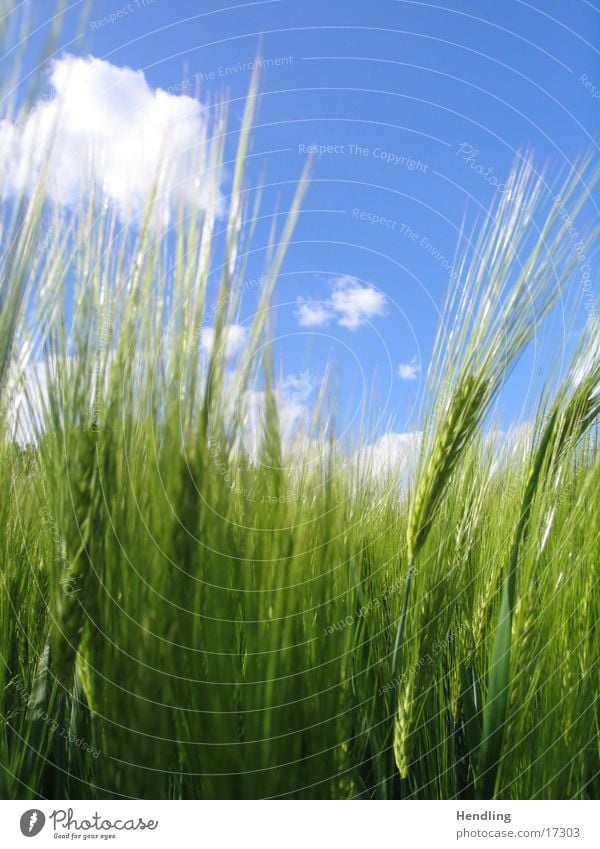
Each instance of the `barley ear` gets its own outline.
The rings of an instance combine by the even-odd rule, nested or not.
[[[484,706],[482,735],[477,757],[477,782],[482,798],[493,798],[500,764],[511,682],[510,678],[512,633],[512,622],[516,601],[517,571],[521,549],[529,536],[531,510],[539,488],[551,477],[553,469],[568,450],[574,448],[585,433],[596,421],[600,411],[600,350],[592,328],[578,349],[571,369],[556,395],[532,462],[524,493],[519,520],[514,537],[495,634],[489,673],[486,702]],[[570,388],[575,380],[575,389]]]

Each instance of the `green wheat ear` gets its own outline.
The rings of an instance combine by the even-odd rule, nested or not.
[[[554,203],[546,211],[541,201],[545,185],[543,176],[535,176],[531,162],[525,160],[515,166],[507,183],[511,190],[488,215],[474,246],[474,257],[468,263],[466,253],[459,267],[465,268],[463,285],[449,294],[443,322],[436,340],[429,378],[423,440],[418,471],[418,479],[410,505],[406,540],[409,565],[413,563],[425,541],[443,494],[462,453],[483,420],[500,388],[576,269],[576,257],[571,248],[569,229]],[[560,193],[564,200],[572,199],[580,178],[575,168]],[[545,225],[538,231],[533,222],[533,211],[545,211]],[[595,169],[584,184],[588,190],[599,181],[600,169]],[[583,193],[573,201],[573,215],[577,214],[583,202]],[[591,235],[583,241],[586,245],[593,240]],[[449,334],[444,329],[446,324],[451,325]]]
[[[405,582],[401,612],[396,631],[392,660],[392,677],[397,677],[400,652],[403,641],[412,582],[415,569],[415,560],[424,544],[431,527],[436,511],[465,447],[474,435],[487,400],[488,384],[482,376],[467,374],[451,397],[447,417],[434,439],[428,461],[422,473],[409,510],[407,537],[408,570]],[[405,705],[399,696],[398,714],[395,730],[395,737],[402,733],[403,724],[400,720],[400,713],[405,710]],[[404,751],[404,745],[398,744],[400,750]]]
[[[494,798],[501,757],[511,688],[512,625],[517,601],[517,572],[521,551],[527,540],[530,530],[532,508],[540,489],[545,487],[552,488],[554,476],[561,460],[578,445],[586,433],[597,421],[600,414],[600,349],[596,320],[591,320],[575,353],[572,365],[555,396],[546,421],[542,427],[537,448],[532,458],[521,505],[519,521],[516,528],[497,621],[490,665],[486,700],[483,711],[483,726],[477,754],[477,782],[481,798]]]
[[[475,244],[475,257],[470,263],[463,259],[459,267],[466,268],[463,289],[450,294],[446,308],[452,331],[446,335],[443,323],[436,341],[428,388],[429,398],[415,490],[410,505],[406,536],[408,567],[392,657],[392,676],[397,677],[416,559],[424,545],[449,482],[465,449],[479,428],[500,388],[574,272],[577,262],[570,243],[569,226],[561,219],[556,203],[546,210],[545,224],[539,232],[532,222],[532,212],[540,203],[545,185],[542,176],[534,177],[531,163],[526,160],[514,168],[509,179],[510,190],[490,213]],[[561,197],[571,200],[580,178],[575,170],[567,179]],[[574,216],[580,210],[583,200],[581,195],[574,204]],[[590,182],[596,184],[600,171],[591,174]]]
[[[410,508],[407,532],[407,551],[409,564],[414,564],[415,559],[425,541],[438,505],[441,500],[447,484],[458,463],[464,448],[474,433],[480,418],[482,407],[485,402],[487,385],[483,376],[466,375],[452,397],[447,417],[442,427],[436,435],[427,464],[419,480]]]

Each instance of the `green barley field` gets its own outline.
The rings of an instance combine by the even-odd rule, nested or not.
[[[220,114],[202,149],[209,193],[217,199],[226,169],[230,185],[225,216],[216,202],[191,216],[182,205],[165,236],[155,194],[134,226],[122,228],[117,211],[90,195],[65,214],[46,202],[43,166],[35,190],[1,206],[0,330],[0,792],[3,798],[62,798],[587,799],[599,796],[598,619],[600,347],[595,307],[570,363],[550,369],[527,428],[512,438],[494,428],[493,405],[506,379],[566,292],[576,292],[578,260],[570,233],[574,220],[589,252],[598,234],[584,225],[585,191],[597,181],[598,170],[585,158],[572,173],[539,175],[534,156],[516,160],[508,191],[458,247],[460,278],[449,294],[440,325],[420,422],[402,466],[379,469],[363,449],[360,426],[350,439],[337,438],[335,381],[323,385],[310,426],[291,441],[282,434],[268,309],[310,178],[310,163],[276,229],[254,295],[259,302],[243,348],[233,362],[227,355],[228,332],[248,291],[246,264],[258,215],[273,213],[246,191],[245,171],[258,95],[256,79],[247,97],[235,163],[224,165],[226,114]],[[202,331],[214,328],[209,356],[199,356]]]

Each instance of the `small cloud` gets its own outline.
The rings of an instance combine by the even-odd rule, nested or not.
[[[383,293],[368,285],[363,285],[354,277],[345,275],[335,280],[333,286],[334,290],[330,302],[332,309],[339,314],[338,324],[351,330],[355,330],[368,320],[378,316],[383,316],[386,311],[386,298]]]
[[[299,324],[304,327],[318,327],[327,324],[333,317],[332,312],[321,303],[317,302],[300,302],[296,314]]]
[[[297,401],[302,402],[306,401],[313,391],[315,387],[315,380],[307,370],[297,374],[290,374],[281,381],[279,387],[282,397],[289,401]]]
[[[225,355],[228,359],[234,356],[243,348],[247,335],[247,328],[242,325],[236,324],[232,324],[223,329],[223,343],[225,346]],[[207,327],[202,330],[200,340],[201,348],[209,354],[211,353],[214,345],[215,331],[213,327]]]
[[[400,363],[397,368],[397,373],[399,378],[404,381],[416,381],[421,371],[421,367],[416,357],[413,357],[409,363]]]
[[[385,295],[370,285],[364,285],[356,278],[349,275],[343,275],[332,282],[332,296],[326,302],[301,301],[296,313],[300,325],[306,327],[313,327],[322,326],[335,319],[338,325],[354,331],[372,318],[385,315],[387,306],[387,300]]]

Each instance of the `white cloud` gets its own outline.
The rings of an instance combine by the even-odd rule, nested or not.
[[[330,302],[332,307],[339,315],[338,324],[354,331],[369,319],[384,315],[386,311],[386,298],[383,293],[370,286],[364,286],[355,278],[348,275],[344,275],[336,280],[333,285],[334,290]]]
[[[314,391],[316,383],[312,375],[307,370],[297,374],[290,374],[281,380],[274,390],[274,394],[278,412],[282,445],[284,452],[290,452],[301,436],[306,434],[310,419],[309,399]],[[265,392],[261,390],[249,390],[245,392],[243,408],[244,412],[244,438],[245,448],[250,458],[257,459],[262,438],[266,403]]]
[[[15,365],[11,371],[7,385],[8,407],[8,424],[10,433],[20,445],[33,444],[37,441],[37,436],[41,430],[44,412],[48,402],[47,371],[47,365],[43,360],[30,364],[20,366],[25,369],[23,375]]]
[[[300,325],[306,327],[316,327],[325,325],[332,319],[333,315],[330,309],[319,302],[300,302],[296,314]]]
[[[344,275],[333,281],[331,298],[324,302],[300,301],[296,314],[300,326],[311,327],[323,326],[335,318],[338,325],[354,331],[372,318],[385,315],[387,306],[387,300],[384,294],[371,286],[362,284],[358,279],[349,275]]]
[[[6,175],[0,193],[29,192],[37,185],[41,175],[45,175],[48,195],[58,204],[71,205],[95,186],[105,199],[115,204],[122,216],[139,215],[157,185],[156,207],[164,224],[173,205],[180,201],[199,209],[217,201],[219,191],[209,184],[216,178],[206,174],[208,120],[205,109],[198,100],[185,96],[173,96],[163,90],[150,88],[143,73],[92,57],[82,58],[67,55],[51,64],[50,79],[54,94],[51,99],[38,101],[22,122],[0,121],[0,166]]]
[[[289,375],[280,382],[280,391],[285,398],[302,402],[307,400],[312,393],[315,387],[315,383],[314,379],[306,369],[303,372]]]
[[[572,386],[575,390],[582,382],[586,378],[592,373],[597,370],[600,363],[600,321],[597,316],[590,314],[586,331],[589,335],[585,341],[591,340],[581,350],[575,361],[570,373]],[[590,400],[596,398],[599,391],[597,387],[592,393]]]
[[[223,343],[225,346],[225,356],[228,358],[235,356],[244,346],[248,331],[245,326],[237,324],[232,324],[223,329]],[[214,345],[215,331],[213,327],[207,327],[202,330],[200,340],[201,348],[209,354],[211,353]]]
[[[409,363],[400,363],[397,368],[397,373],[399,378],[404,381],[416,381],[421,371],[421,367],[416,357],[413,357]]]
[[[486,435],[486,442],[492,449],[495,455],[501,458],[506,459],[517,454],[525,457],[531,449],[534,437],[534,428],[531,422],[527,421],[513,424],[506,429],[491,428]]]
[[[515,467],[526,465],[534,442],[535,430],[531,422],[526,421],[511,425],[506,429],[491,427],[484,435],[482,446],[487,454],[486,461],[490,476],[496,475],[509,464]]]
[[[370,477],[379,478],[384,478],[393,473],[401,473],[403,480],[407,481],[416,468],[422,438],[422,434],[419,430],[412,432],[390,432],[382,436],[374,442],[365,445],[359,450],[357,459],[364,474]]]

